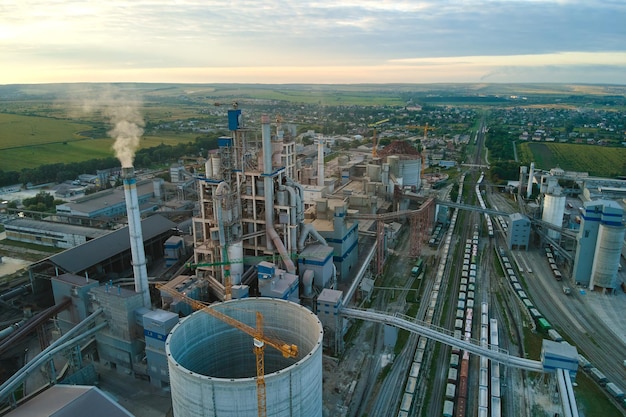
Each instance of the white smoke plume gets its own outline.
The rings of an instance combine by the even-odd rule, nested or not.
[[[137,102],[115,102],[105,108],[105,112],[114,127],[106,133],[115,140],[113,146],[116,156],[120,161],[122,167],[132,167],[136,151],[139,146],[141,137],[143,134],[144,121],[139,111]]]
[[[81,114],[90,114],[103,117],[112,127],[106,133],[115,140],[112,148],[123,167],[132,167],[136,151],[139,146],[145,123],[140,112],[141,101],[136,98],[129,98],[127,93],[121,92],[114,86],[103,84],[101,85],[87,86],[81,85],[74,87],[74,91],[66,92],[72,102],[80,103]]]

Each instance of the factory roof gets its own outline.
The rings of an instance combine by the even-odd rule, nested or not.
[[[517,212],[509,215],[510,220],[513,221],[518,221],[523,220],[530,221],[527,216],[524,215],[518,212]]]
[[[342,299],[343,293],[342,291],[324,288],[318,296],[318,303],[322,302],[334,305],[338,304],[341,299]]]
[[[93,240],[92,240],[73,248],[47,258],[53,263],[65,271],[75,274],[85,270],[98,263],[130,249],[129,227],[125,227]],[[141,221],[141,225],[143,234],[144,241],[151,239],[175,227],[177,225],[161,215],[153,215]]]
[[[103,209],[104,207],[125,204],[125,197],[123,187],[117,187],[117,188],[106,190],[82,197],[73,201],[61,204],[60,206],[64,206],[70,208],[74,212],[91,213]],[[150,195],[154,193],[154,186],[151,180],[143,180],[137,182],[137,192],[138,196]]]
[[[65,385],[57,384],[31,399],[5,416],[10,417],[46,417],[50,416],[61,417],[87,416],[92,417],[132,417],[134,416],[97,387],[91,386]]]
[[[107,230],[69,224],[65,223],[56,223],[45,221],[22,218],[18,218],[16,219],[12,219],[5,223],[5,227],[10,230],[13,228],[28,229],[35,229],[39,231],[57,232],[58,233],[78,235],[90,238],[96,238],[111,233]]]

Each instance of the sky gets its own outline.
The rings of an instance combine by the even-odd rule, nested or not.
[[[297,83],[342,84],[370,83],[539,82],[626,84],[626,0],[238,0],[1,0],[0,5],[0,84],[76,82],[264,83],[269,84]]]

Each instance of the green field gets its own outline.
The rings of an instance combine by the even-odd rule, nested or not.
[[[567,171],[587,172],[593,176],[601,176],[614,177],[620,175],[626,175],[626,148],[604,147],[600,146],[577,144],[551,143],[531,143],[525,142],[517,146],[521,163],[533,161],[538,168],[547,169],[559,167]]]
[[[25,168],[35,168],[41,165],[60,163],[78,162],[93,159],[105,158],[115,156],[112,149],[113,139],[108,138],[104,139],[86,139],[63,143],[54,143],[42,145],[32,145],[8,149],[3,149],[0,153],[0,166],[3,171],[20,171]],[[161,144],[172,145],[193,141],[197,135],[187,134],[182,134],[175,136],[146,136],[141,139],[140,148],[148,148],[157,146]]]
[[[89,125],[66,120],[61,120],[44,117],[16,115],[12,114],[0,114],[0,150],[4,150],[17,147],[46,144],[58,142],[59,143],[77,141],[85,138],[79,132],[89,129]]]

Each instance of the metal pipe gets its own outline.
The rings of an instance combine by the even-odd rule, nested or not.
[[[566,386],[565,379],[563,374],[563,370],[557,368],[556,373],[559,390],[561,397],[561,401],[564,411],[565,417],[573,417],[572,415],[570,401],[569,397],[569,393]]]
[[[47,360],[48,353],[55,349],[74,337],[74,335],[81,331],[94,320],[103,312],[103,308],[99,308],[81,322],[71,329],[64,335],[62,336],[41,352],[21,370],[17,372],[0,386],[0,402],[12,391],[11,387],[15,384],[19,384],[24,376],[25,377],[32,367],[36,367]],[[102,325],[106,325],[106,323],[102,323]],[[35,361],[38,364],[34,365]]]
[[[296,182],[290,177],[286,177],[286,185],[294,188],[297,192],[296,200],[297,200],[296,204],[297,216],[297,222],[300,223],[304,220],[304,190],[302,185]]]
[[[327,242],[319,233],[313,226],[313,225],[309,223],[307,224],[303,224],[300,236],[298,242],[298,249],[303,251],[305,241],[308,236],[311,235],[316,238],[317,241],[323,245],[328,246]]]
[[[135,282],[135,292],[142,293],[143,303],[146,308],[150,308],[151,304],[145,254],[143,238],[141,226],[141,221],[137,191],[136,179],[133,167],[122,167],[123,183],[127,213],[131,250],[133,271]]]
[[[289,186],[279,185],[279,190],[283,191],[287,191],[289,195],[290,217],[289,229],[290,233],[290,249],[292,253],[296,253],[295,252],[297,237],[296,235],[297,231],[297,214],[296,203],[297,205],[296,197],[296,193],[295,189]]]
[[[0,340],[3,339],[11,334],[28,320],[27,318],[24,318],[18,322],[12,324],[1,331],[0,332]]]

